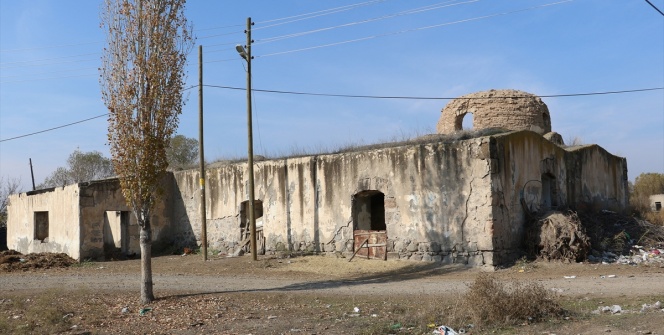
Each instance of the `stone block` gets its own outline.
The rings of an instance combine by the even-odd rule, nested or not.
[[[417,253],[415,253],[410,256],[409,260],[414,261],[422,261],[422,256],[424,255]]]
[[[433,260],[432,256],[427,253],[426,253],[422,255],[422,259],[420,260],[428,262],[434,261]]]
[[[472,267],[479,267],[485,265],[484,260],[481,253],[477,254],[473,254],[468,257],[467,264]]]
[[[403,241],[396,241],[394,244],[394,251],[397,252],[403,252],[405,249],[405,245]]]
[[[418,251],[418,243],[414,241],[410,242],[406,248],[406,250],[409,252],[414,252]]]

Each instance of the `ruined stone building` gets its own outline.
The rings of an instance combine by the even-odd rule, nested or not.
[[[451,101],[442,111],[436,134],[405,143],[390,143],[349,152],[267,160],[255,164],[256,211],[260,252],[305,251],[348,256],[358,248],[363,256],[496,266],[521,256],[527,213],[561,207],[621,210],[627,206],[627,160],[609,153],[598,145],[564,147],[561,136],[551,131],[551,117],[547,106],[536,96],[516,90],[492,90],[467,95]],[[136,227],[120,194],[117,181],[107,180],[15,195],[10,198],[8,247],[22,252],[63,251],[79,259],[102,256],[105,249],[119,248],[124,252],[138,252]],[[207,229],[209,249],[232,253],[246,237],[248,186],[246,162],[209,167],[206,172]],[[167,192],[153,218],[155,244],[182,246],[200,243],[199,173],[192,170],[171,173],[164,181]],[[473,113],[474,132],[461,132],[463,116]]]

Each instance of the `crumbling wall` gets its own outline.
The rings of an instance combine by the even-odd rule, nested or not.
[[[567,206],[568,202],[567,187],[567,166],[565,150],[531,131],[520,131],[491,136],[491,157],[496,160],[497,167],[492,175],[493,224],[493,244],[495,249],[500,250],[495,256],[494,262],[499,264],[514,260],[522,254],[523,241],[525,234],[525,226],[529,213],[548,210]],[[548,189],[545,186],[545,179],[549,175]],[[548,197],[549,202],[544,201]]]
[[[607,209],[621,211],[627,207],[627,168],[625,159],[612,155],[597,145],[569,148],[563,148],[530,131],[520,131],[491,136],[491,158],[497,160],[498,166],[492,180],[493,218],[493,247],[502,252],[494,262],[501,263],[512,260],[520,254],[525,231],[524,225],[529,215],[554,209],[570,208],[575,209]]]
[[[449,144],[437,143],[403,146],[338,154],[293,158],[259,162],[255,167],[256,199],[263,200],[263,232],[266,239],[266,252],[293,251],[325,252],[329,254],[348,255],[353,249],[352,199],[359,192],[373,190],[384,194],[385,221],[388,238],[387,250],[389,257],[467,263],[475,265],[491,264],[493,248],[490,230],[486,218],[491,216],[490,179],[491,160],[486,157],[487,138],[478,138]],[[206,173],[207,225],[208,243],[212,249],[229,252],[236,247],[240,237],[239,216],[240,204],[249,197],[245,162],[208,169]],[[184,225],[179,231],[191,234],[190,240],[200,240],[200,218],[197,201],[200,197],[196,182],[199,174],[195,171],[175,172],[174,177],[179,200],[183,204],[174,206],[178,225]]]
[[[437,124],[437,132],[441,134],[453,133],[462,129],[462,122],[464,117],[468,112],[473,114],[473,129],[498,128],[504,128],[510,130],[530,130],[542,134],[551,132],[551,122],[549,110],[539,97],[523,91],[507,89],[508,90],[492,90],[468,94],[453,100],[446,105]]]
[[[568,149],[569,162],[567,191],[571,196],[570,201],[576,208],[586,210],[596,210],[607,209],[615,211],[624,211],[628,204],[628,184],[627,163],[625,158],[612,155],[604,149],[597,145],[586,145],[578,147],[572,147]]]
[[[8,214],[7,231],[7,242],[8,248],[25,254],[29,253],[48,252],[65,253],[76,259],[80,256],[79,236],[80,232],[79,225],[78,195],[79,189],[77,184],[45,190],[28,192],[10,195],[7,210]],[[35,212],[48,212],[48,237],[44,239],[36,239],[35,228]]]

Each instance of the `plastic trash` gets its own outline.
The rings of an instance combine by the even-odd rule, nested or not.
[[[458,333],[451,328],[447,327],[448,326],[441,325],[433,331],[433,334],[448,335],[459,335]]]
[[[576,277],[576,275],[573,275],[569,276],[564,276],[565,279],[575,279]]]
[[[128,307],[123,307],[121,311],[123,314],[126,313],[130,312],[129,311]]]
[[[151,311],[153,309],[151,308],[148,307],[140,309],[139,314],[142,316],[146,314],[146,313]]]
[[[360,311],[361,310],[357,307],[354,307],[353,311],[356,313],[359,313]]]
[[[400,323],[396,323],[390,326],[392,327],[389,327],[393,330],[397,330],[401,328],[402,328],[402,324]]]

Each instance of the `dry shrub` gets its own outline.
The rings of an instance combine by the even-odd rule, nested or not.
[[[590,241],[579,217],[575,212],[571,211],[565,213],[553,211],[546,214],[534,222],[530,223],[527,229],[526,248],[528,252],[531,256],[538,257],[547,260],[583,261],[587,256],[590,250]]]
[[[449,324],[463,327],[463,325],[472,324],[476,327],[482,328],[491,327],[498,327],[543,321],[549,318],[562,316],[564,311],[558,301],[558,297],[552,292],[537,283],[512,283],[508,285],[499,281],[488,274],[480,274],[473,283],[469,285],[469,290],[462,298],[455,311],[447,315],[452,319],[448,319]]]

